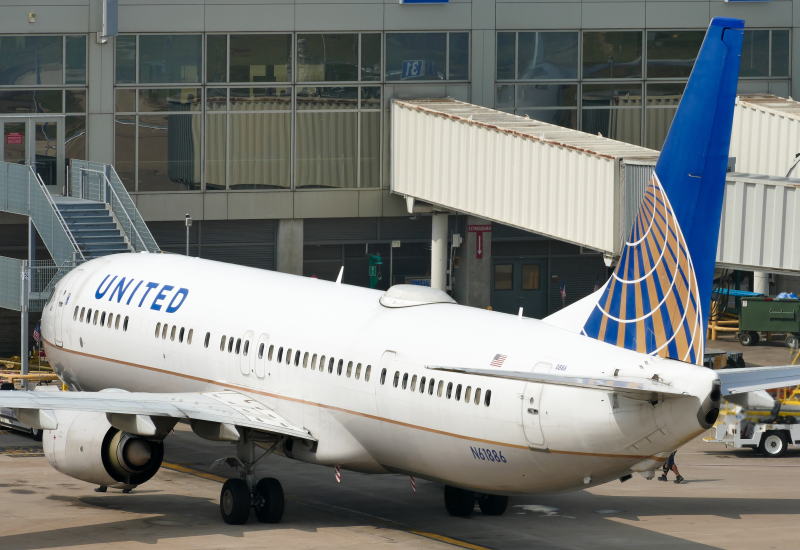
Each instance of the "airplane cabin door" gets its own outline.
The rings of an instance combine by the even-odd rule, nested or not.
[[[527,383],[524,390],[522,401],[522,423],[526,439],[531,447],[546,448],[546,444],[541,425],[540,411],[544,415],[542,407],[541,400],[543,385],[538,383]],[[549,363],[538,363],[534,367],[532,372],[539,373],[546,373],[550,371],[553,366]]]
[[[68,307],[71,295],[71,289],[74,284],[80,277],[83,272],[83,269],[77,269],[68,274],[62,286],[61,294],[56,297],[57,302],[54,317],[54,332],[55,344],[59,346],[63,346],[63,334],[62,336],[64,315],[68,315]]]
[[[256,348],[255,363],[255,373],[258,378],[263,379],[265,376],[265,367],[269,346],[269,336],[263,333],[259,338]]]

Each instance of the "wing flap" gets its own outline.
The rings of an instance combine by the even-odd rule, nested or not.
[[[218,392],[186,393],[91,392],[38,392],[6,391],[0,392],[0,407],[40,410],[70,410],[139,415],[162,416],[200,420],[234,425],[314,441],[308,431],[291,423],[275,411],[253,398],[240,392],[227,390]]]
[[[759,367],[736,369],[725,369],[717,371],[721,382],[722,396],[738,394],[761,390],[800,385],[800,365],[786,365],[785,366]]]
[[[660,381],[627,377],[579,377],[548,373],[513,371],[504,371],[481,369],[430,366],[426,366],[427,369],[489,377],[545,384],[567,386],[615,392],[631,397],[641,399],[651,399],[654,394],[676,397],[689,396],[690,394]]]

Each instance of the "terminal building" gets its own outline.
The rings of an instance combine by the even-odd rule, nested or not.
[[[800,97],[792,75],[800,59],[794,44],[800,41],[800,1],[572,1],[553,2],[482,0],[427,3],[367,0],[350,3],[316,0],[184,0],[168,3],[146,0],[77,0],[69,5],[43,2],[0,6],[0,113],[2,160],[11,163],[33,162],[52,195],[70,194],[70,164],[79,159],[113,165],[162,251],[186,253],[185,214],[191,216],[189,255],[333,280],[344,265],[344,283],[381,288],[403,282],[425,283],[431,272],[431,215],[410,213],[405,198],[391,192],[393,151],[391,109],[392,99],[449,98],[656,150],[662,145],[710,19],[720,15],[746,20],[739,92]],[[523,305],[528,316],[543,317],[588,294],[609,275],[603,255],[591,249],[496,222],[483,236],[481,259],[490,274],[466,303],[515,313]],[[0,256],[28,258],[28,229],[24,217],[0,212]],[[474,252],[461,247],[452,257],[454,295],[471,275],[460,267],[460,255]],[[467,235],[469,226],[483,220],[452,212],[448,234]],[[36,259],[50,258],[39,239]],[[383,262],[370,270],[371,256],[380,256]]]

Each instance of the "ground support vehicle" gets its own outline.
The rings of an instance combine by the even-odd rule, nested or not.
[[[797,417],[793,415],[779,416],[773,414],[767,417],[761,417],[748,414],[746,410],[739,406],[735,406],[728,414],[721,414],[717,424],[712,428],[716,436],[703,439],[709,443],[723,443],[734,448],[751,448],[769,457],[778,457],[783,456],[790,445],[800,445],[800,424]]]
[[[760,339],[759,332],[769,332],[786,333],[786,346],[796,349],[800,340],[800,299],[757,297],[743,299],[739,321],[739,331],[737,336],[741,344],[745,346],[757,345]]]

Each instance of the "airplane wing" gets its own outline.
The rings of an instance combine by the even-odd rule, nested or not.
[[[97,392],[50,392],[0,391],[0,407],[37,411],[68,410],[98,412],[113,414],[180,418],[232,425],[314,441],[307,430],[293,425],[269,407],[242,393],[228,390],[197,393],[148,393],[117,391]]]
[[[721,390],[723,396],[738,394],[760,390],[792,386],[800,384],[800,365],[787,365],[785,366],[761,367],[734,369],[726,369],[717,371],[721,382]]]
[[[616,392],[637,399],[651,399],[654,393],[674,397],[689,396],[689,394],[657,380],[640,379],[629,377],[612,377],[598,378],[576,377],[550,373],[488,370],[484,369],[426,366],[426,369],[499,378],[554,385],[559,385],[592,389]]]

